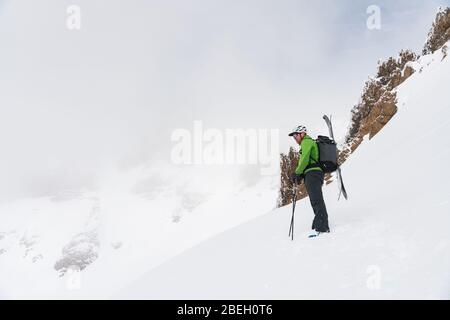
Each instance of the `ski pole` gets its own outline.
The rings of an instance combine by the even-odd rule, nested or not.
[[[291,222],[289,232],[289,236],[291,236],[291,240],[293,241],[294,229],[294,215],[296,203],[297,187],[297,183],[294,182],[293,193],[293,200],[292,211]]]

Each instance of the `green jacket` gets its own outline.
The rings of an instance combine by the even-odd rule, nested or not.
[[[315,140],[313,140],[310,136],[306,135],[301,142],[300,156],[298,164],[295,173],[299,175],[315,170],[318,171],[323,171],[321,168],[317,167],[310,168],[305,171],[305,168],[310,164],[316,164],[315,160],[319,161],[319,153],[318,146]]]

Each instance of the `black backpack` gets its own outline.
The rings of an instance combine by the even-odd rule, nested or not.
[[[305,169],[320,167],[324,173],[330,173],[336,171],[338,167],[337,156],[337,145],[335,141],[326,136],[321,136],[319,135],[316,140],[315,140],[318,146],[319,153],[319,157],[318,161],[317,161],[311,157],[309,161],[312,161]]]

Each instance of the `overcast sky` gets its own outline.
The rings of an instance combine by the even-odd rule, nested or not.
[[[357,102],[365,80],[376,71],[377,60],[395,54],[405,47],[420,52],[439,5],[450,5],[450,1],[373,1],[213,0],[192,1],[84,0],[0,0],[0,199],[21,195],[40,195],[66,188],[76,188],[90,183],[99,169],[106,165],[117,164],[125,168],[157,160],[170,162],[171,132],[176,128],[192,128],[192,120],[202,120],[206,128],[255,128],[280,129],[282,150],[293,144],[285,135],[296,124],[306,125],[313,134],[327,133],[321,115],[333,114],[337,134],[342,137],[347,127],[351,108]],[[81,7],[81,30],[69,31],[66,27],[67,7],[73,4]],[[381,8],[381,30],[368,30],[366,8],[373,3]]]

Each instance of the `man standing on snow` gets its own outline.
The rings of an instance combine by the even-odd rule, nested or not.
[[[304,179],[306,188],[309,195],[311,205],[313,209],[315,217],[313,221],[312,228],[316,232],[309,237],[319,235],[320,233],[329,232],[328,216],[322,192],[322,186],[324,182],[324,174],[319,162],[319,149],[315,140],[308,136],[306,127],[300,125],[293,130],[290,134],[300,146],[300,158],[293,177],[293,182],[298,184]]]

